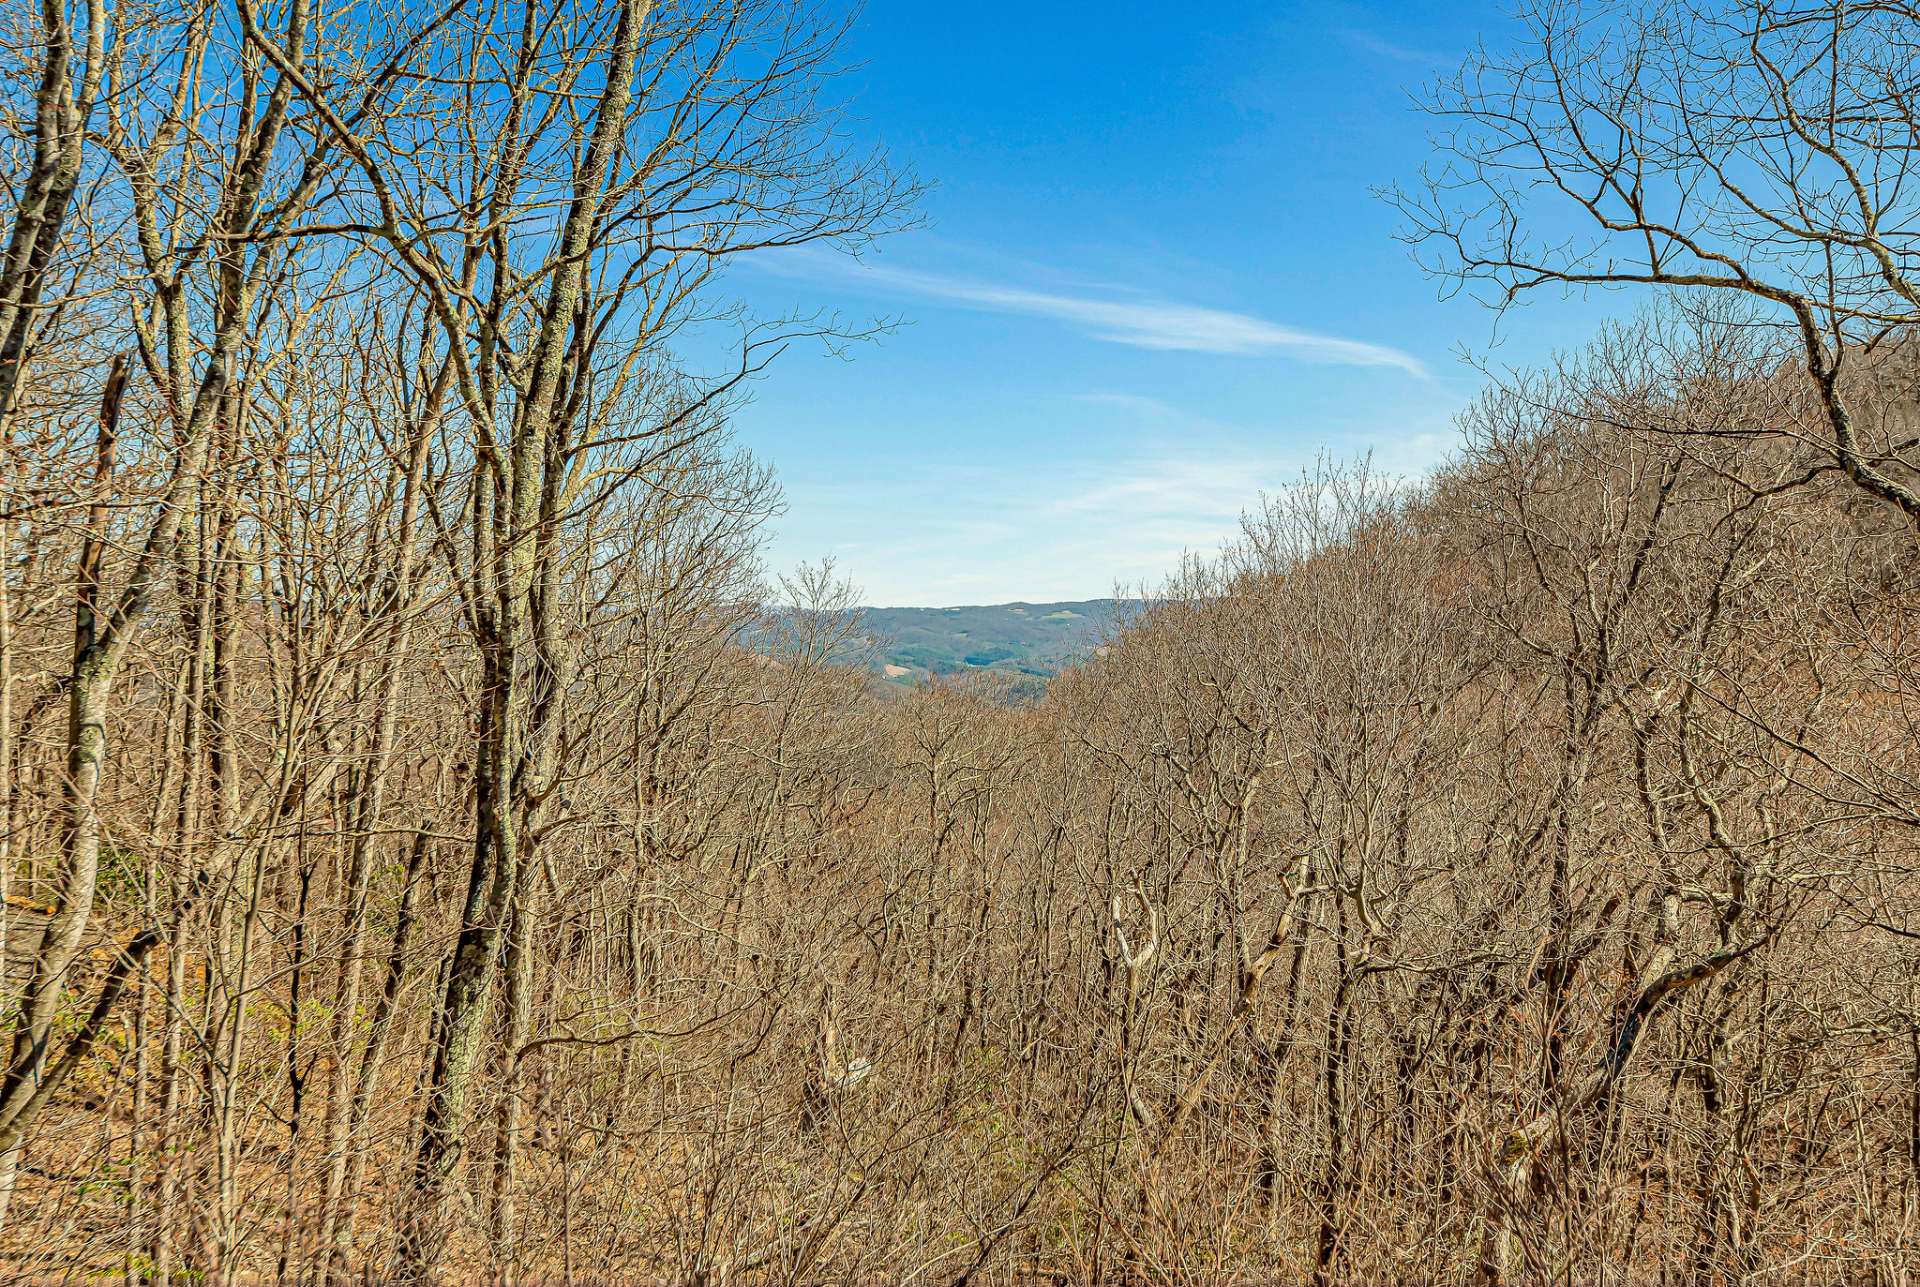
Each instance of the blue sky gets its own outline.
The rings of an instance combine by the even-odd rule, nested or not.
[[[873,605],[929,605],[1100,597],[1119,585],[1156,581],[1188,550],[1212,550],[1262,492],[1283,486],[1324,449],[1410,475],[1431,467],[1452,447],[1452,419],[1481,381],[1457,356],[1463,348],[1519,364],[1576,340],[1592,322],[1566,306],[1536,304],[1502,322],[1468,299],[1446,301],[1393,238],[1397,215],[1370,190],[1416,177],[1429,131],[1408,95],[1482,39],[1497,45],[1511,32],[1497,4],[1047,2],[968,9],[913,0],[872,0],[854,33],[847,82],[859,132],[930,183],[923,229],[892,238],[859,262],[808,250],[761,258],[730,283],[758,313],[811,307],[904,321],[897,332],[838,357],[792,352],[758,383],[735,423],[742,443],[776,468],[789,498],[768,552],[775,569],[830,556]]]

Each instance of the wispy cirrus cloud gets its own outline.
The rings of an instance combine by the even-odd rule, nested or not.
[[[1423,379],[1429,374],[1420,360],[1397,348],[1283,325],[1252,315],[1126,292],[1108,296],[1040,289],[874,264],[855,264],[841,269],[866,285],[986,311],[1047,318],[1076,326],[1096,340],[1149,350],[1197,352],[1224,355],[1279,355],[1318,364],[1394,368]],[[817,259],[805,264],[789,262],[787,271],[825,268],[825,263]]]
[[[1147,349],[1237,355],[1276,353],[1325,364],[1396,368],[1424,378],[1426,368],[1413,356],[1391,347],[1298,329],[1246,314],[1146,297],[1102,298],[998,285],[907,270],[876,268],[867,270],[904,290],[985,309],[1045,317],[1081,325],[1095,339]]]
[[[1050,507],[1060,513],[1125,513],[1140,517],[1184,520],[1189,526],[1202,525],[1216,536],[1235,521],[1261,488],[1274,486],[1290,476],[1292,462],[1252,451],[1223,451],[1216,449],[1199,456],[1169,451],[1139,456],[1081,478],[1076,485],[1062,488]]]
[[[1341,39],[1350,45],[1372,55],[1407,64],[1434,67],[1453,61],[1449,56],[1434,50],[1401,44],[1370,31],[1350,28],[1339,33]]]

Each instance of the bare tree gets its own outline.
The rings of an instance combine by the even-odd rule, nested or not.
[[[1783,439],[1801,451],[1765,454],[1743,475],[1763,494],[1837,470],[1867,494],[1920,523],[1911,434],[1850,376],[1884,349],[1908,350],[1920,310],[1913,201],[1917,82],[1913,55],[1920,11],[1907,4],[1732,2],[1546,0],[1520,7],[1515,40],[1476,55],[1432,90],[1427,106],[1439,124],[1438,156],[1417,187],[1393,192],[1411,241],[1434,270],[1468,286],[1485,286],[1501,307],[1537,290],[1645,286],[1743,297],[1782,332],[1779,359],[1792,353],[1805,375],[1805,397],[1759,422],[1691,422],[1686,431],[1738,440]]]

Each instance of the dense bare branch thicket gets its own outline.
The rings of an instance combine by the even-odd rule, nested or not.
[[[1698,422],[1690,432],[1800,443],[1797,453],[1759,452],[1734,473],[1763,495],[1833,472],[1920,524],[1920,488],[1911,423],[1886,419],[1879,357],[1891,347],[1911,376],[1911,336],[1920,320],[1920,5],[1896,0],[1524,0],[1515,11],[1520,38],[1480,52],[1429,94],[1436,158],[1417,187],[1390,193],[1408,219],[1404,233],[1432,269],[1504,306],[1542,289],[1648,287],[1742,300],[1754,307],[1753,324],[1776,328],[1777,359],[1796,368],[1809,410],[1788,425]]]
[[[9,12],[4,162],[15,199],[0,278],[0,925],[9,1042],[0,1087],[0,1265],[15,1279],[859,1282],[1905,1281],[1920,1271],[1920,622],[1905,457],[1914,416],[1901,221],[1760,227],[1723,204],[1705,222],[1810,328],[1686,295],[1550,367],[1498,380],[1464,418],[1458,457],[1419,487],[1332,465],[1265,501],[1233,544],[1141,597],[1108,648],[1028,705],[961,685],[880,701],[865,685],[856,599],[824,569],[768,584],[759,540],[778,488],[726,435],[731,400],[785,342],[848,334],[810,319],[747,320],[720,293],[732,256],[808,241],[855,247],[907,215],[912,184],[837,141],[834,14],[772,0],[678,0],[332,9],[311,1],[61,7]],[[1913,18],[1879,4],[1790,12],[1751,7],[1638,31],[1650,95],[1662,31],[1738,63],[1698,140],[1763,171],[1774,144],[1882,176],[1913,160],[1851,107],[1787,111],[1843,51],[1850,94],[1903,104]],[[1517,111],[1498,118],[1553,166],[1584,136]],[[1612,75],[1551,38],[1521,79]],[[1466,268],[1538,277],[1496,204],[1502,252]],[[1614,193],[1704,200],[1668,172]],[[1679,226],[1644,242],[1664,275]],[[1804,338],[1813,385],[1781,356]],[[1898,43],[1856,59],[1865,29]]]

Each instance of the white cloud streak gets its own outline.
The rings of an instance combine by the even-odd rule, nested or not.
[[[990,284],[914,271],[875,267],[867,270],[875,279],[915,293],[981,309],[1043,317],[1080,325],[1095,339],[1149,350],[1202,352],[1227,355],[1282,354],[1322,364],[1396,368],[1423,379],[1428,372],[1413,356],[1392,347],[1300,330],[1246,314],[1150,298],[1105,299]]]
[[[1073,325],[1096,340],[1143,349],[1233,355],[1277,354],[1316,364],[1392,368],[1424,380],[1428,369],[1414,356],[1393,347],[1285,326],[1253,315],[1137,295],[1106,297],[1041,290],[872,264],[845,267],[842,259],[826,271],[846,271],[854,281],[984,311],[1040,317]],[[784,264],[776,258],[761,263],[776,272],[817,271],[826,266],[818,259],[804,260],[794,257]]]

